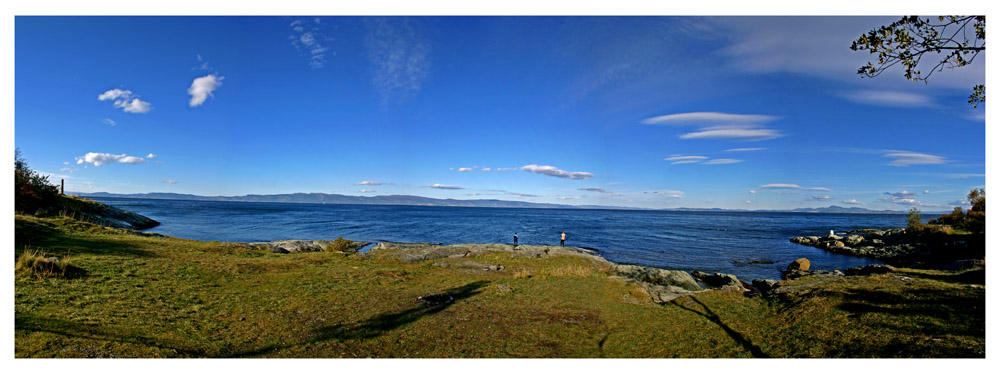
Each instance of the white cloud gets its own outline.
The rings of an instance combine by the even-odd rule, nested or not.
[[[906,151],[888,150],[886,154],[882,157],[895,158],[887,165],[896,166],[924,165],[939,164],[945,164],[947,161],[944,157],[927,154]]]
[[[650,125],[684,125],[707,126],[734,125],[740,124],[747,125],[767,123],[778,119],[778,117],[769,115],[745,114],[734,114],[714,112],[689,112],[658,116],[643,120],[642,123]]]
[[[581,198],[581,196],[559,196],[558,199],[563,200],[577,200]]]
[[[115,126],[116,124],[117,123],[113,120],[109,118],[104,118],[102,121],[102,122],[111,126]]]
[[[745,200],[744,203],[746,204],[750,204],[753,202],[750,200]]]
[[[489,171],[492,169],[489,167],[485,167],[480,170],[482,171]]]
[[[724,151],[726,152],[741,152],[756,151],[765,150],[768,148],[736,148],[732,149],[728,149]]]
[[[495,171],[502,171],[517,170],[521,168],[510,168],[504,167],[506,168],[495,168]]]
[[[462,167],[457,169],[460,172],[469,172],[475,170],[475,167]]]
[[[568,172],[557,168],[553,166],[532,164],[530,165],[521,166],[520,170],[554,177],[580,180],[591,179],[594,175],[588,172]]]
[[[154,154],[151,153],[147,155],[146,158],[153,159],[151,158],[155,158],[158,157]]]
[[[889,197],[878,198],[880,201],[893,203],[898,205],[915,206],[938,207],[943,207],[946,205],[927,203],[923,203],[916,198],[918,194],[904,190],[895,193],[885,192],[884,195],[888,195]]]
[[[832,197],[830,196],[824,196],[814,195],[808,200],[819,201],[824,201],[832,199]]]
[[[842,203],[852,205],[863,205],[865,204],[855,199],[849,199],[851,200],[846,200],[842,201]]]
[[[798,189],[805,190],[828,191],[832,191],[831,189],[823,187],[802,187],[796,184],[773,183],[771,184],[766,184],[759,187],[765,189]]]
[[[773,139],[786,136],[774,129],[758,128],[744,128],[722,127],[705,128],[699,131],[682,134],[678,137],[681,139],[718,139],[740,141],[760,141]]]
[[[104,164],[114,163],[137,164],[144,163],[146,160],[140,157],[133,156],[129,156],[125,154],[118,155],[107,153],[102,153],[90,152],[82,156],[75,158],[78,164],[91,164],[96,167],[100,166]]]
[[[356,192],[364,193],[368,193],[375,192],[375,190],[367,189],[363,189]]]
[[[295,20],[289,24],[293,33],[289,37],[293,45],[299,53],[304,53],[308,55],[309,59],[308,65],[314,69],[322,68],[326,62],[326,54],[330,49],[323,44],[329,41],[325,36],[321,27],[322,21],[318,18],[314,18],[310,20],[302,19]]]
[[[702,164],[708,165],[729,164],[743,162],[746,160],[730,159],[724,158],[722,159],[713,159],[705,162]]]
[[[164,180],[163,183],[170,184],[175,184],[178,182],[175,180]]]
[[[921,107],[934,107],[935,103],[929,96],[905,92],[895,91],[885,91],[864,90],[860,91],[852,91],[839,94],[838,96],[852,102],[871,105],[895,107],[906,107],[910,108]]]
[[[667,161],[672,161],[671,164],[680,164],[697,163],[709,158],[705,156],[693,156],[671,155],[673,156],[663,159]]]
[[[119,108],[126,112],[143,114],[148,112],[153,109],[151,103],[140,100],[130,90],[112,89],[100,94],[98,98],[99,101],[105,101],[112,100],[114,108]],[[114,120],[110,124],[114,125]],[[110,121],[110,119],[104,122]]]
[[[931,193],[930,190],[924,190],[923,193],[925,194],[929,194]]]
[[[426,186],[423,187],[439,189],[456,190],[464,189],[465,188],[459,186],[445,185],[438,184],[435,184]]]
[[[361,181],[354,184],[357,185],[369,185],[373,186],[390,184],[392,183],[379,182],[371,180],[364,180],[366,181]]]
[[[196,107],[202,105],[208,97],[213,96],[213,91],[217,89],[222,83],[223,77],[214,74],[208,75],[194,79],[187,92],[191,97],[189,103],[189,107]]]
[[[756,194],[758,192],[755,190],[749,190],[748,193],[752,194]]]
[[[577,190],[592,192],[609,193],[609,192],[599,187],[582,187],[584,188],[580,188]]]
[[[427,77],[430,69],[430,62],[427,57],[430,53],[430,47],[417,32],[408,18],[387,17],[365,18],[365,23],[368,33],[366,40],[369,60],[374,65],[373,74],[373,83],[376,90],[381,96],[383,105],[393,100],[400,100],[420,90],[424,81]]]

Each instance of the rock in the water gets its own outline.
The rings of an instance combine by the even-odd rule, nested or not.
[[[808,271],[810,267],[810,261],[806,258],[800,258],[795,260],[788,266],[786,270],[791,271]]]
[[[895,268],[891,266],[887,265],[876,265],[875,264],[871,265],[861,266],[845,269],[844,274],[848,276],[865,276],[875,274],[884,274],[894,272]]]
[[[844,240],[848,246],[854,247],[861,243],[864,239],[862,236],[858,235],[849,235]]]

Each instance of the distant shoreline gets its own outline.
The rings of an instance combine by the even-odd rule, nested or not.
[[[886,210],[878,211],[855,207],[847,208],[834,205],[822,208],[801,208],[786,210],[754,210],[711,208],[673,208],[657,209],[616,206],[570,205],[526,202],[490,199],[463,200],[451,199],[439,199],[408,195],[353,196],[349,195],[314,193],[302,193],[271,195],[215,196],[203,196],[186,194],[164,193],[120,194],[101,192],[93,193],[67,192],[81,197],[92,198],[198,201],[221,202],[303,204],[330,205],[373,205],[396,206],[449,207],[484,208],[564,209],[571,210],[617,210],[671,212],[716,212],[739,213],[798,213],[827,214],[895,214],[905,215],[907,212]],[[943,214],[947,212],[928,211],[924,214]]]

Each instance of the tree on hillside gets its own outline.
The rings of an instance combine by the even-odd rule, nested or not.
[[[963,212],[962,207],[957,207],[950,213],[941,215],[939,218],[929,221],[929,223],[947,225],[973,232],[984,232],[985,228],[985,189],[973,189],[968,195],[968,200],[971,205],[967,212]]]
[[[58,191],[56,187],[50,184],[48,178],[29,168],[26,162],[22,157],[19,149],[15,149],[15,211],[27,213],[35,213],[38,209],[53,205],[58,196]]]
[[[858,69],[858,74],[872,79],[895,65],[903,65],[905,78],[911,81],[927,81],[934,72],[969,65],[985,48],[985,16],[937,16],[937,22],[932,22],[930,18],[922,19],[916,16],[907,16],[891,24],[874,29],[863,35],[853,42],[850,48],[855,51],[866,50],[878,56],[877,63],[869,62]],[[968,102],[975,108],[980,103],[985,103],[985,84],[974,85]],[[936,53],[933,58],[936,63],[925,75],[917,68],[924,56],[930,52]]]

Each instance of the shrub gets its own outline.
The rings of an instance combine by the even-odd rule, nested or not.
[[[15,274],[19,276],[32,276],[38,278],[68,278],[82,273],[82,270],[74,266],[67,260],[56,257],[48,256],[41,252],[36,250],[25,250],[18,258],[15,264]]]
[[[14,180],[15,186],[15,211],[32,214],[43,208],[48,208],[56,205],[58,201],[58,189],[54,186],[49,184],[48,178],[29,168],[25,160],[22,158],[19,150],[15,150],[15,176]]]
[[[333,242],[326,246],[325,250],[329,252],[350,252],[354,246],[354,242],[350,240],[339,237],[333,241]]]
[[[921,223],[922,217],[918,208],[912,207],[907,215],[907,224],[908,228],[916,229],[920,227]]]

